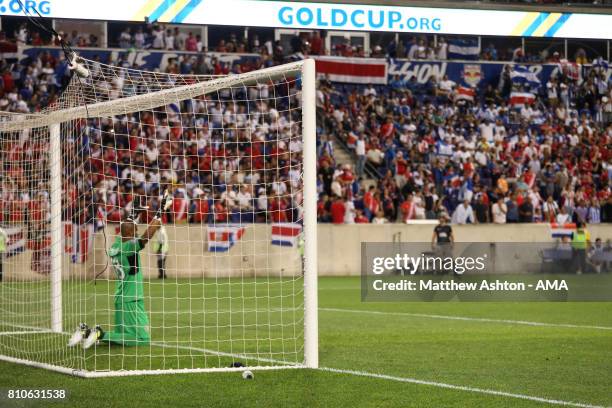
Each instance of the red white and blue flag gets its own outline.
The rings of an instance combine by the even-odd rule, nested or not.
[[[10,257],[18,254],[24,251],[26,244],[25,234],[22,227],[10,227],[4,228],[4,232],[5,232],[7,236],[6,247],[6,257]]]
[[[241,239],[245,232],[246,228],[238,225],[223,225],[219,226],[208,226],[207,230],[208,240],[208,252],[226,252],[237,242]]]
[[[535,100],[535,96],[533,93],[525,92],[512,92],[510,96],[510,104],[516,107],[521,107],[527,104],[531,104],[536,101]]]
[[[297,246],[299,236],[302,230],[302,226],[300,224],[290,223],[273,223],[272,228],[271,241],[272,245],[285,246],[290,246],[292,247]]]
[[[576,230],[576,224],[572,223],[560,224],[554,223],[550,224],[552,238],[569,238],[571,239],[573,235]]]
[[[465,100],[472,101],[473,103],[476,93],[476,91],[472,88],[461,86],[459,86],[456,91],[456,94],[455,99],[458,100]]]
[[[84,224],[80,225],[70,222],[63,222],[64,253],[69,254],[71,258],[71,263],[84,263],[88,260],[89,255],[93,248],[94,234],[94,224]]]

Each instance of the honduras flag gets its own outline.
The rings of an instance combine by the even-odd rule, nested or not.
[[[540,80],[535,73],[530,71],[526,66],[519,65],[514,67],[513,71],[511,73],[511,78],[513,83],[516,84],[526,85],[532,88],[538,88],[541,84]]]
[[[609,65],[608,61],[604,60],[603,57],[600,57],[596,59],[593,62],[592,66],[595,68],[601,68],[605,70],[609,69]]]
[[[449,40],[448,53],[448,58],[451,59],[472,60],[476,60],[479,58],[481,50],[477,40]]]
[[[173,113],[180,114],[180,107],[178,103],[170,103],[168,106]]]

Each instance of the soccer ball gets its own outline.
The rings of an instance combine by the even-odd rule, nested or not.
[[[247,370],[246,370],[242,372],[242,378],[245,379],[253,379],[254,377],[253,373],[251,371]]]

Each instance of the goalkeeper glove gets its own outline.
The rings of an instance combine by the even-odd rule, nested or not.
[[[155,218],[160,219],[161,217],[162,212],[166,211],[171,207],[172,203],[172,196],[169,195],[168,190],[165,190],[161,200],[160,203],[159,207],[155,216]]]

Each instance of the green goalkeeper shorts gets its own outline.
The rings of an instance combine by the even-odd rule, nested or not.
[[[143,299],[137,301],[129,302],[115,303],[115,324],[113,331],[105,332],[101,340],[102,341],[128,346],[143,345],[150,344],[149,321],[145,308]]]

